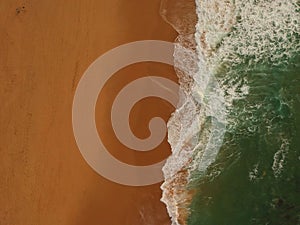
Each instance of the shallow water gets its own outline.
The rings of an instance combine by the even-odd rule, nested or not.
[[[295,0],[283,2],[275,0],[247,1],[209,1],[199,0],[182,3],[183,7],[170,1],[164,1],[163,16],[179,31],[175,52],[175,66],[181,82],[181,100],[168,125],[172,155],[168,160],[164,168],[165,182],[162,186],[163,192],[162,200],[166,203],[173,224],[211,225],[276,224],[300,224],[300,112],[300,27],[300,2]],[[196,20],[185,19],[186,9],[190,10],[189,19],[196,15]],[[196,25],[196,29],[181,29]]]

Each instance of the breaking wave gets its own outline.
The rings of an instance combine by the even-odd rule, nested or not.
[[[195,0],[163,0],[161,6],[161,16],[176,29],[179,34],[175,42],[174,63],[180,85],[180,100],[176,110],[168,122],[168,139],[172,149],[172,154],[168,159],[163,169],[165,181],[161,187],[163,191],[162,201],[166,203],[173,225],[195,224],[264,224],[271,221],[282,221],[278,224],[297,224],[299,220],[296,203],[299,196],[294,182],[299,175],[299,143],[295,138],[299,129],[297,111],[300,104],[299,84],[300,18],[300,2],[296,0],[283,1],[277,0]],[[292,182],[293,189],[286,192],[278,188],[286,181]],[[248,205],[236,207],[239,198],[252,203]],[[287,223],[280,214],[287,207],[289,218]],[[263,209],[268,210],[267,216],[262,214]],[[282,202],[279,207],[273,202]],[[292,200],[291,194],[298,195]],[[274,192],[268,192],[268,188]]]

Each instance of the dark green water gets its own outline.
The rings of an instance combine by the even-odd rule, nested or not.
[[[215,53],[221,66],[214,74],[224,92],[225,99],[233,99],[227,102],[226,107],[227,112],[226,133],[216,159],[203,174],[193,170],[188,188],[197,190],[189,209],[188,225],[300,225],[300,46],[300,1],[286,1],[250,0],[248,1],[230,1],[236,13],[236,22],[228,34],[221,39],[216,48]],[[209,18],[204,20],[208,12],[218,14],[221,9],[217,11],[208,11],[204,8],[197,16],[206,23],[198,24],[201,32],[201,26],[213,26],[211,35],[214,35],[214,25]],[[211,7],[197,0],[199,6]],[[240,99],[234,96],[239,93],[244,93]]]
[[[198,57],[197,72],[191,75],[191,83],[197,87],[186,92],[197,103],[195,107],[201,118],[194,117],[190,120],[199,122],[200,126],[193,138],[197,140],[197,145],[191,149],[193,160],[187,164],[186,168],[190,173],[188,188],[196,192],[189,207],[188,225],[300,225],[300,0],[230,0],[226,1],[210,0],[195,0],[196,6],[190,7],[196,12],[198,21],[195,32],[195,40],[188,40],[192,43],[196,42],[196,53]],[[165,198],[174,225],[180,223],[176,220],[179,215],[175,209],[185,207],[179,192],[175,202],[173,195],[171,201]],[[178,21],[185,27],[194,26],[193,21],[185,18],[169,21],[175,28]],[[190,117],[178,116],[178,126],[184,125]],[[188,64],[182,68],[188,75],[192,66]],[[183,54],[175,54],[179,60],[188,61]],[[182,187],[180,185],[164,188],[172,191]],[[187,12],[180,9],[186,4],[176,4],[177,11]],[[182,156],[173,151],[174,158]],[[205,80],[215,80],[206,85]],[[179,146],[172,146],[176,151]],[[165,0],[171,4],[175,2]]]
[[[252,224],[263,225],[295,225],[300,224],[300,60],[299,56],[294,57],[281,66],[274,66],[270,63],[258,64],[251,68],[240,66],[234,68],[236,76],[247,78],[250,93],[245,98],[234,101],[229,113],[229,122],[223,145],[220,150],[217,160],[209,168],[205,175],[193,174],[195,181],[190,186],[198,191],[190,207],[191,213],[188,220],[188,225],[248,225]]]

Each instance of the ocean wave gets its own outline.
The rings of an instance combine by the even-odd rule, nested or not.
[[[186,225],[191,213],[191,203],[195,194],[196,186],[203,180],[213,180],[223,172],[225,167],[237,161],[243,152],[234,150],[236,138],[255,135],[265,129],[263,137],[275,143],[272,147],[279,147],[273,156],[272,170],[277,178],[282,172],[287,155],[291,136],[289,132],[284,130],[291,116],[291,102],[283,88],[280,92],[283,71],[287,70],[292,63],[292,59],[300,52],[300,35],[299,22],[300,3],[296,0],[292,0],[283,2],[278,0],[251,0],[247,1],[235,0],[226,0],[222,1],[214,0],[163,0],[161,8],[161,16],[178,31],[179,35],[176,40],[174,56],[175,60],[175,69],[179,78],[180,88],[180,100],[176,110],[168,122],[168,139],[172,149],[172,155],[168,158],[163,170],[165,181],[161,187],[163,191],[162,201],[166,203],[173,225]],[[249,166],[248,176],[250,181],[257,180],[265,176],[265,170],[259,171],[261,165],[259,161]]]

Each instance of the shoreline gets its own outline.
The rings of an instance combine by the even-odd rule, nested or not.
[[[161,195],[160,184],[143,187],[132,187],[119,185],[103,178],[92,169],[81,155],[75,140],[72,128],[72,106],[75,90],[80,79],[90,64],[102,54],[120,45],[130,42],[142,40],[161,40],[173,42],[177,32],[159,16],[160,0],[148,1],[130,0],[132,1],[116,0],[61,1],[55,0],[31,1],[1,1],[0,28],[0,49],[1,99],[3,103],[0,114],[1,157],[0,184],[1,193],[0,200],[2,207],[0,214],[1,224],[27,225],[37,224],[50,225],[97,225],[101,224],[118,225],[145,224],[149,225],[168,224],[169,218],[164,204],[160,202]],[[157,64],[146,63],[127,67],[117,73],[100,96],[106,102],[112,101],[115,96],[115,91],[130,79],[151,74],[164,76],[173,80],[177,80],[173,67]],[[160,148],[145,154],[119,147],[119,143],[105,128],[98,132],[106,142],[112,154],[122,161],[138,165],[150,164],[166,157],[171,151],[166,139]],[[150,100],[141,103],[133,109],[133,115],[138,119],[132,121],[134,131],[143,137],[148,132],[146,123],[138,125],[148,119],[147,115],[160,115],[166,119],[174,109],[168,104]],[[97,108],[95,119],[98,127],[106,125],[108,108],[106,104],[100,104]],[[120,80],[114,78],[122,75]]]

